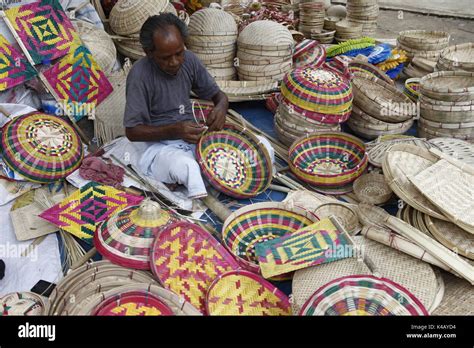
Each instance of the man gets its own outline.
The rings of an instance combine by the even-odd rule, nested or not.
[[[143,25],[140,34],[140,42],[147,56],[134,64],[127,78],[124,124],[127,138],[133,142],[147,142],[139,162],[139,169],[147,175],[168,184],[178,183],[187,186],[189,198],[199,198],[207,195],[198,164],[194,158],[195,146],[205,130],[214,131],[223,129],[228,108],[228,98],[219,88],[204,66],[192,52],[185,50],[184,42],[188,31],[185,25],[176,15],[168,13],[150,17]],[[190,99],[190,91],[195,92],[200,98],[214,101],[214,107],[206,121],[206,125],[198,124],[194,116]]]

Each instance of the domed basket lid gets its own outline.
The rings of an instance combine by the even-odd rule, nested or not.
[[[263,49],[271,51],[275,51],[293,49],[294,45],[294,41],[290,31],[281,24],[267,20],[259,20],[252,23],[245,27],[239,35],[237,42],[239,47],[255,50]]]
[[[178,220],[167,211],[162,209],[159,204],[149,199],[145,199],[140,205],[132,206],[125,209],[112,216],[98,227],[94,237],[94,243],[97,249],[104,257],[117,264],[126,267],[146,270],[150,268],[150,248],[156,236],[169,226]]]
[[[210,8],[205,8],[190,15],[190,21],[188,27],[188,31],[190,35],[207,35],[211,36],[216,35],[231,35],[229,36],[237,35],[238,31],[237,25],[231,14],[222,10]]]

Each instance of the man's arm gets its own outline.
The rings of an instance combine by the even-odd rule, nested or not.
[[[225,122],[229,104],[226,94],[220,90],[211,98],[215,106],[209,115],[207,120],[207,124],[209,127],[209,131],[220,130],[224,127]]]
[[[136,141],[153,141],[172,140],[181,139],[189,143],[197,143],[205,128],[197,125],[193,122],[189,121],[179,122],[174,124],[162,126],[140,125],[126,128],[126,135],[129,140],[133,142]]]

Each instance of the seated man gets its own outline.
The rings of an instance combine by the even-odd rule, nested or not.
[[[195,146],[205,130],[214,131],[223,129],[228,108],[228,98],[219,88],[204,66],[192,52],[185,50],[184,41],[188,31],[185,25],[176,15],[167,13],[148,18],[142,27],[140,34],[140,42],[147,56],[134,64],[127,78],[124,123],[127,138],[133,142],[147,142],[139,162],[139,168],[144,174],[153,176],[156,180],[169,184],[179,183],[186,186],[189,198],[199,198],[207,195],[199,166],[195,159]],[[208,116],[205,125],[198,124],[194,116],[190,99],[191,90],[200,98],[214,101],[214,108]]]

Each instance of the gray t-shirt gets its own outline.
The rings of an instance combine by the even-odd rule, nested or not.
[[[134,64],[127,77],[126,94],[126,105],[124,117],[124,127],[134,127],[138,125],[149,125],[160,126],[188,120],[194,120],[190,98],[190,92],[194,91],[199,98],[209,100],[219,91],[219,87],[198,58],[190,51],[185,51],[184,62],[177,75],[173,76],[163,72],[153,60],[147,57],[141,59]]]

